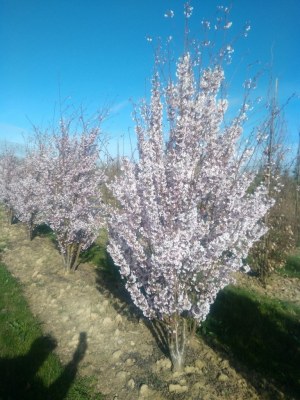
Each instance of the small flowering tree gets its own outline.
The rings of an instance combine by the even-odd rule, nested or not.
[[[12,200],[14,212],[19,221],[23,222],[27,226],[29,239],[32,240],[35,227],[39,224],[43,223],[43,213],[45,205],[43,173],[41,169],[41,164],[42,154],[41,149],[28,150],[25,159],[23,159],[18,168],[14,178],[11,184],[11,189],[13,194],[13,198]]]
[[[3,204],[8,215],[8,219],[9,223],[12,223],[15,215],[14,207],[14,203],[15,195],[13,187],[18,175],[19,167],[20,162],[19,161],[11,149],[6,148],[3,153],[0,157],[0,202]]]
[[[241,268],[250,248],[267,230],[261,220],[271,205],[264,186],[258,186],[253,194],[248,190],[254,177],[244,166],[252,155],[249,150],[239,154],[237,150],[242,131],[243,112],[227,127],[224,121],[224,115],[228,106],[227,101],[219,98],[218,93],[225,75],[220,66],[205,69],[200,79],[196,81],[190,53],[186,52],[177,62],[177,79],[162,87],[160,76],[157,72],[153,78],[151,104],[143,104],[136,120],[139,158],[135,163],[125,159],[122,166],[122,174],[109,185],[120,206],[112,211],[109,221],[109,251],[126,282],[126,286],[136,306],[141,309],[145,317],[162,321],[167,326],[169,350],[174,370],[181,370],[184,364],[187,332],[187,317],[199,324],[204,321],[219,291],[234,280],[233,273]],[[168,139],[164,140],[164,118],[169,122]]]
[[[67,122],[60,120],[59,132],[55,132],[42,161],[44,194],[45,201],[44,214],[45,221],[55,233],[60,251],[63,257],[66,272],[77,268],[80,252],[91,245],[97,236],[104,221],[104,207],[101,200],[100,189],[104,181],[104,174],[97,164],[99,156],[98,141],[100,132],[98,128],[91,128],[86,124],[82,123],[82,132],[78,134],[71,134],[71,120]]]

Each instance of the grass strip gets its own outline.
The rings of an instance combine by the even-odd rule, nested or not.
[[[291,255],[287,257],[286,263],[284,267],[277,270],[278,273],[283,276],[293,278],[300,278],[300,255],[298,254],[294,254],[296,255]]]
[[[53,352],[56,346],[55,340],[49,336],[43,335],[39,322],[31,313],[22,293],[21,285],[12,277],[3,264],[0,264],[0,381],[0,400],[24,399],[47,400],[102,400],[102,396],[94,391],[94,379],[77,377],[77,371],[78,363],[82,358],[86,349],[86,337],[84,333],[80,334],[78,346],[71,360],[66,366],[62,366],[58,358]]]
[[[218,294],[216,301],[212,306],[210,313],[203,325],[200,332],[203,337],[210,340],[231,354],[244,364],[272,380],[285,387],[288,392],[293,394],[300,393],[300,309],[295,304],[270,298],[244,288],[229,286]]]

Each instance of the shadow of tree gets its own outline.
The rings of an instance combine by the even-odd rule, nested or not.
[[[132,300],[130,295],[125,286],[125,281],[121,276],[118,268],[114,263],[111,257],[105,250],[104,253],[104,257],[96,269],[97,276],[96,280],[97,288],[101,293],[109,293],[111,303],[117,312],[131,321],[136,322],[142,319],[145,325],[151,333],[159,349],[166,357],[170,358],[169,349],[167,339],[168,335],[165,327],[161,321],[157,320],[150,320],[144,317],[140,309],[138,309]]]
[[[99,292],[109,297],[110,301],[114,308],[120,315],[125,316],[128,320],[136,322],[142,319],[145,325],[151,333],[157,344],[159,349],[166,357],[170,357],[167,340],[167,334],[165,326],[159,320],[149,320],[143,316],[142,312],[136,307],[132,300],[130,295],[125,286],[125,281],[121,276],[118,268],[113,261],[106,249],[105,243],[100,245],[96,243],[91,246],[88,250],[81,255],[81,262],[92,262],[97,265],[96,274],[96,285]]]
[[[47,224],[43,223],[43,224],[38,225],[33,229],[32,236],[32,240],[37,237],[46,238],[48,238],[54,245],[57,251],[59,249],[58,246],[55,233]]]
[[[245,376],[258,391],[264,393],[266,389],[263,382],[273,383],[267,389],[270,394],[269,398],[273,400],[277,398],[277,388],[284,391],[292,396],[300,392],[300,319],[294,314],[293,319],[286,309],[284,303],[273,304],[272,300],[256,298],[240,289],[229,286],[218,294],[216,301],[211,307],[210,313],[200,329],[201,336],[215,351],[226,354],[230,359],[232,366]],[[275,390],[272,392],[273,385]]]
[[[113,261],[106,249],[106,243],[103,239],[103,243],[95,243],[87,250],[80,255],[80,263],[92,262],[96,267],[96,287],[99,292],[110,299],[111,304],[119,314],[130,320],[137,320],[141,318],[142,314],[138,308],[134,304],[125,286],[125,281],[121,276],[118,268]]]
[[[168,342],[167,337],[168,337],[168,333],[166,328],[162,322],[158,320],[149,320],[145,319],[144,322],[147,328],[148,328],[156,342],[158,347],[160,350],[165,356],[165,357],[170,358],[170,354]]]
[[[58,378],[47,387],[45,385],[37,374],[40,368],[50,354],[56,347],[56,343],[54,339],[49,336],[43,336],[38,338],[33,342],[29,351],[27,354],[13,358],[4,358],[0,359],[0,399],[3,400],[62,400],[66,397],[71,386],[75,379],[77,372],[79,362],[83,359],[87,348],[86,332],[81,332],[79,338],[79,342],[71,361],[66,365]]]

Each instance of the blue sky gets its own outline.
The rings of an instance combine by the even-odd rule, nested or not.
[[[134,136],[134,125],[131,118],[132,106],[129,100],[136,102],[149,93],[152,70],[155,38],[159,36],[164,40],[171,34],[174,38],[174,52],[179,55],[182,51],[184,25],[183,0],[6,0],[0,0],[0,141],[22,142],[22,134],[31,132],[31,123],[43,127],[50,126],[60,98],[75,107],[83,105],[89,115],[111,103],[110,117],[103,127],[111,138],[111,151],[116,151],[116,138],[128,145],[128,131]],[[279,101],[284,102],[293,92],[300,93],[300,0],[233,0],[230,19],[233,23],[230,34],[233,38],[242,31],[245,23],[250,21],[251,29],[248,37],[240,39],[236,44],[232,65],[228,71],[228,77],[232,82],[229,93],[234,102],[240,103],[242,99],[241,84],[250,72],[246,65],[254,63],[258,69],[269,65],[273,54],[272,74],[279,79]],[[193,0],[194,14],[190,20],[192,35],[201,39],[201,20],[208,19],[213,21],[217,4],[228,5],[229,1],[203,0]],[[300,127],[300,102],[297,96],[285,109],[290,142],[295,145]],[[263,96],[267,93],[267,77],[259,82],[258,93]],[[164,14],[170,9],[174,11],[174,18],[165,18]],[[154,38],[152,43],[147,42],[146,36]]]

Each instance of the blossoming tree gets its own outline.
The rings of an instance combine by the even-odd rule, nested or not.
[[[15,195],[13,187],[15,181],[16,181],[19,168],[19,162],[13,151],[6,147],[0,157],[0,201],[3,205],[8,215],[8,219],[9,223],[12,223],[14,218],[14,203]]]
[[[100,187],[105,181],[104,173],[99,167],[98,163],[99,157],[98,141],[100,132],[98,127],[90,127],[81,120],[82,124],[80,133],[72,133],[72,121],[60,121],[59,131],[53,134],[53,138],[49,140],[47,151],[44,155],[43,164],[43,182],[45,203],[44,212],[44,220],[51,228],[55,232],[59,248],[63,258],[66,271],[74,270],[78,265],[79,253],[91,245],[99,233],[99,228],[103,225],[105,208],[101,199]]]
[[[153,79],[150,105],[142,104],[139,115],[136,119],[139,159],[135,162],[125,159],[122,166],[122,174],[109,186],[119,202],[119,207],[113,210],[109,222],[109,233],[110,241],[108,249],[126,282],[126,286],[136,306],[141,309],[145,317],[159,319],[167,327],[169,351],[174,371],[183,368],[187,338],[187,319],[193,319],[198,325],[205,319],[219,291],[234,280],[233,273],[241,268],[250,248],[266,231],[262,218],[271,205],[264,187],[260,185],[253,194],[248,190],[254,176],[244,167],[252,153],[247,151],[241,154],[237,150],[242,131],[243,112],[229,126],[224,123],[224,115],[229,104],[218,95],[225,74],[220,66],[205,69],[200,79],[196,79],[190,52],[186,52],[177,63],[177,80],[171,80],[163,87],[161,77],[157,72]],[[162,123],[168,121],[168,138],[164,140],[166,132]]]
[[[29,239],[32,240],[35,227],[43,222],[45,203],[44,188],[43,171],[41,167],[43,163],[43,153],[41,147],[38,148],[28,149],[27,148],[26,157],[20,161],[18,167],[15,169],[14,178],[11,184],[11,191],[13,195],[11,200],[16,218],[27,226]]]

